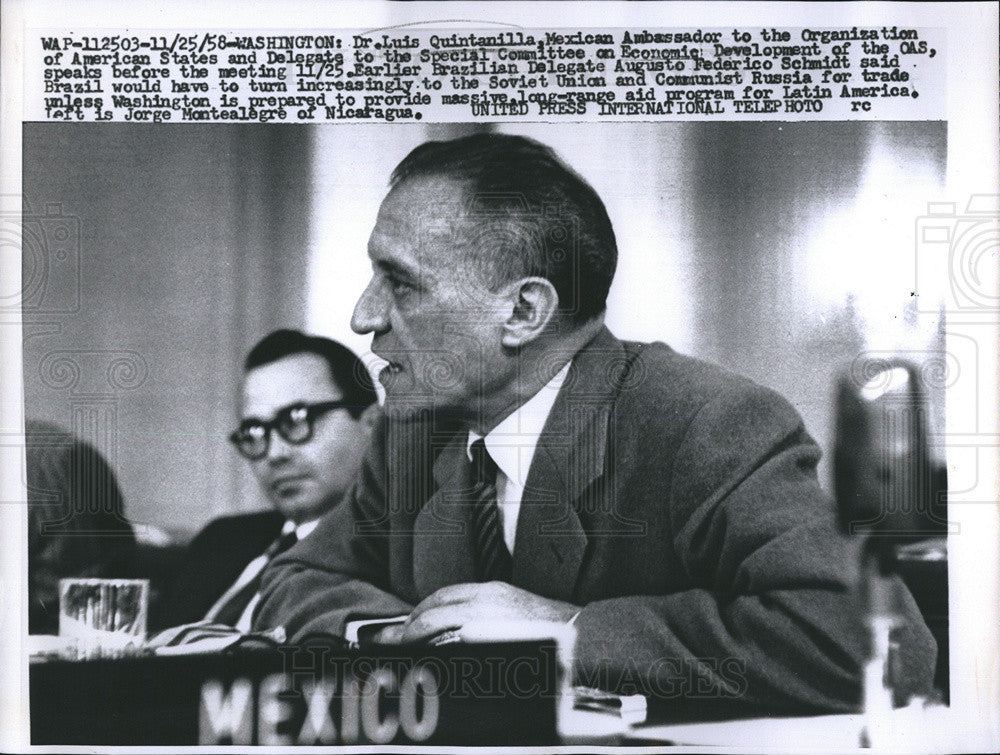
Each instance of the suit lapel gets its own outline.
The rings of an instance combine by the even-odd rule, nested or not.
[[[603,327],[591,342],[576,355],[539,438],[527,478],[518,519],[513,558],[513,584],[542,596],[571,601],[589,542],[577,511],[588,506],[583,496],[592,493],[607,464],[607,438],[610,409],[620,385],[614,368],[627,369],[626,353],[620,342]],[[471,482],[463,471],[469,468],[464,462],[466,433],[455,432],[432,464],[436,489],[413,520],[413,575],[417,596],[422,599],[443,586],[475,580],[475,561],[471,532]]]
[[[413,556],[414,582],[418,595],[422,598],[447,585],[475,580],[474,556],[470,528],[471,481],[467,475],[468,466],[464,461],[466,434],[458,431],[440,452],[432,467],[436,489],[414,519]]]
[[[544,427],[534,454],[523,494],[515,541],[513,581],[515,585],[545,597],[571,601],[585,554],[588,540],[578,514],[582,498],[603,474],[606,466],[606,442],[610,409],[618,388],[614,366],[627,367],[624,347],[603,327],[592,341],[576,355]]]

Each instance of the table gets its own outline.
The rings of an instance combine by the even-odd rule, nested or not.
[[[524,641],[362,652],[320,645],[271,649],[242,649],[212,654],[79,662],[55,661],[30,664],[31,744],[96,745],[337,745],[344,744],[497,745],[677,745],[762,749],[816,749],[840,751],[858,748],[866,721],[861,714],[805,717],[765,717],[697,723],[656,723],[665,719],[653,713],[651,723],[630,728],[616,717],[575,710],[555,641]],[[956,729],[950,708],[917,704],[893,712],[870,729],[874,742],[887,749],[935,752],[981,749],[970,733]]]

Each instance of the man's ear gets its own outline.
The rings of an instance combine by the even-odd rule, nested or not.
[[[546,279],[537,276],[522,279],[513,284],[510,291],[513,306],[509,317],[503,326],[502,343],[505,348],[518,348],[539,337],[553,319],[558,307],[558,295],[552,283]]]
[[[359,418],[359,421],[367,432],[371,433],[382,416],[382,411],[378,402],[374,402],[363,410]]]

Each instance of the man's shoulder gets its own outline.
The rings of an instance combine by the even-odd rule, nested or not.
[[[673,392],[694,397],[710,396],[721,391],[735,391],[751,389],[755,383],[716,364],[680,353],[663,342],[642,342],[620,339],[603,326],[596,334],[573,358],[573,374],[568,382],[569,389],[584,392],[595,392],[602,388],[612,395],[625,393],[639,397]]]
[[[627,355],[630,368],[623,385],[625,389],[639,393],[673,391],[697,396],[709,397],[721,391],[732,391],[749,390],[756,386],[751,380],[712,362],[680,353],[663,342],[651,342],[621,341],[622,347]]]
[[[629,369],[624,377],[616,402],[620,412],[634,411],[639,408],[656,407],[658,416],[682,418],[691,418],[710,405],[720,412],[727,408],[741,406],[753,408],[780,416],[783,420],[796,423],[800,420],[794,408],[777,392],[712,362],[679,353],[662,342],[643,343],[631,341],[621,341],[622,346],[628,357]]]

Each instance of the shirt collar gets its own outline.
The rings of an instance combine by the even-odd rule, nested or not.
[[[297,525],[291,520],[286,520],[282,529],[282,535],[289,534],[293,529],[296,533],[297,540],[302,540],[312,532],[319,523],[319,519],[315,519],[310,521]]]
[[[500,422],[497,426],[484,436],[469,431],[466,450],[468,458],[472,460],[471,447],[474,442],[482,438],[493,461],[508,479],[523,485],[527,469],[554,403],[569,371],[569,361],[553,378],[527,401]],[[528,460],[526,465],[520,464],[524,459]]]

